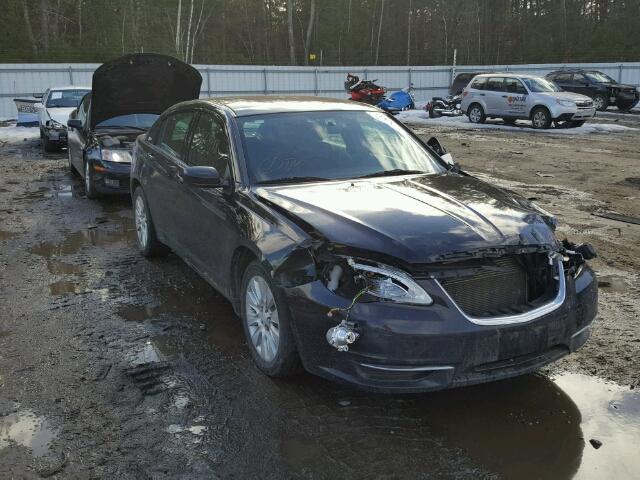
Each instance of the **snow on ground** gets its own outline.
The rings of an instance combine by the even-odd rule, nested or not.
[[[483,124],[474,124],[470,122],[466,116],[452,117],[429,118],[428,112],[418,109],[401,112],[395,117],[405,124],[422,125],[438,125],[456,127],[470,129],[492,129],[512,131],[522,131],[540,133],[567,134],[571,135],[597,133],[612,133],[638,130],[637,129],[620,125],[611,124],[593,123],[588,122],[581,127],[564,129],[554,128],[547,130],[539,130],[533,129],[530,122],[524,121],[517,121],[515,126],[509,126],[498,120],[490,120]]]
[[[29,140],[39,138],[40,135],[38,127],[18,127],[14,124],[6,127],[0,127],[0,141],[4,143],[5,142],[20,142],[25,140]]]

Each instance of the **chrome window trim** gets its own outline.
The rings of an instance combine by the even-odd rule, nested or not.
[[[540,317],[551,313],[561,307],[565,300],[566,296],[566,284],[562,260],[557,260],[556,264],[558,269],[558,282],[559,286],[557,296],[550,302],[525,313],[495,317],[480,318],[467,315],[457,304],[437,279],[435,281],[444,294],[464,318],[477,325],[488,326],[504,325],[524,323],[534,320]]]
[[[361,363],[360,365],[364,367],[377,370],[399,372],[411,372],[434,371],[448,370],[452,370],[455,368],[452,366],[418,366],[414,367],[392,366],[388,366],[371,364]]]

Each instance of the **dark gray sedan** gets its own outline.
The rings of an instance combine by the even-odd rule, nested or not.
[[[586,261],[596,255],[588,245],[576,245],[555,239],[555,218],[521,196],[485,183],[462,171],[434,138],[425,144],[395,119],[376,108],[358,103],[314,98],[262,97],[199,100],[181,103],[164,112],[149,131],[136,139],[130,180],[139,250],[146,256],[166,253],[171,249],[230,300],[243,323],[249,348],[258,367],[269,376],[284,376],[296,372],[300,365],[317,375],[379,391],[424,391],[483,382],[531,372],[580,348],[588,339],[597,308],[597,285]]]

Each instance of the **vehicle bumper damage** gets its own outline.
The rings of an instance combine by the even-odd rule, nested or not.
[[[129,193],[129,189],[131,165],[130,163],[111,162],[102,160],[94,160],[92,163],[94,184],[97,192],[104,194],[112,194],[117,195]]]
[[[546,246],[488,249],[444,258],[430,264],[414,265],[401,270],[353,255],[315,253],[315,268],[302,269],[299,262],[295,262],[297,271],[305,271],[305,276],[293,275],[298,281],[280,282],[284,268],[273,278],[282,286],[288,300],[300,356],[306,369],[323,377],[356,385],[364,389],[385,392],[411,392],[435,390],[492,381],[531,372],[580,348],[589,338],[591,325],[597,313],[597,285],[594,274],[585,261],[596,256],[590,245],[576,246],[566,241],[552,248]],[[398,285],[411,294],[410,301],[393,301]]]

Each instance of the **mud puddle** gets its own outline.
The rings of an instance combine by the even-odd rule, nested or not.
[[[19,445],[30,449],[32,453],[35,457],[42,457],[48,453],[50,445],[57,433],[51,426],[46,418],[38,416],[32,411],[28,409],[23,409],[0,418],[0,450],[13,445]]]

